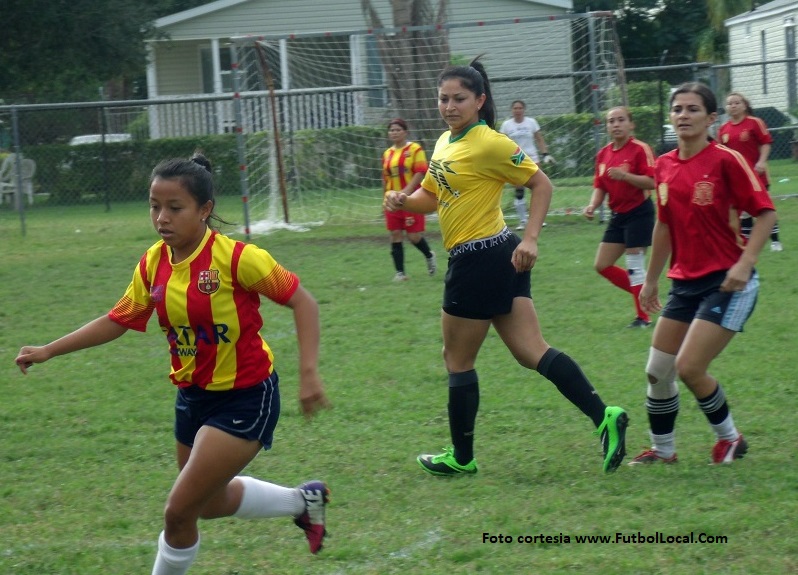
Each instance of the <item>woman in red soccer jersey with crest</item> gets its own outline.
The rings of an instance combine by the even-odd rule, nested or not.
[[[763,120],[755,116],[749,100],[739,92],[731,92],[726,99],[726,111],[730,119],[721,126],[718,133],[718,140],[724,145],[741,153],[755,171],[762,179],[768,190],[770,185],[767,164],[773,141],[767,126]],[[770,233],[771,243],[771,251],[783,251],[779,237],[779,225],[777,221]],[[753,222],[750,214],[745,213],[741,215],[741,232],[745,237],[749,237]]]
[[[384,151],[382,158],[382,170],[385,194],[392,191],[410,193],[418,187],[427,170],[427,160],[423,148],[417,142],[408,142],[408,125],[403,119],[397,118],[390,121],[388,128],[388,136],[393,144]],[[386,226],[390,234],[391,252],[396,272],[393,281],[405,281],[409,278],[405,272],[404,261],[403,236],[406,234],[409,241],[424,255],[428,274],[434,275],[437,267],[436,258],[423,235],[425,228],[425,216],[401,210],[394,212],[384,210]]]
[[[224,517],[254,518],[288,516],[304,531],[313,554],[321,549],[325,531],[325,509],[329,491],[324,482],[313,480],[291,489],[240,474],[261,449],[270,449],[280,410],[278,378],[271,349],[259,333],[263,323],[259,309],[261,295],[293,310],[298,340],[301,408],[308,417],[328,403],[318,369],[320,329],[317,301],[300,284],[298,277],[275,261],[268,252],[256,246],[232,240],[211,227],[209,221],[222,221],[215,213],[211,163],[199,153],[192,158],[169,160],[157,165],[152,174],[149,195],[151,220],[161,239],[141,257],[125,294],[109,313],[44,346],[23,346],[15,361],[24,374],[33,365],[61,355],[110,342],[131,329],[143,332],[154,311],[169,345],[171,361],[170,379],[177,388],[175,430],[177,461],[180,471],[168,497],[152,575],[182,575],[196,558],[200,541],[197,520]]]
[[[744,456],[749,446],[735,426],[723,388],[707,371],[711,363],[742,328],[755,307],[760,281],[754,266],[777,217],[773,204],[760,179],[739,154],[710,140],[708,130],[717,118],[717,102],[711,90],[701,83],[687,83],[673,91],[670,103],[670,120],[678,136],[678,149],[658,157],[655,167],[655,183],[658,208],[648,269],[640,295],[641,305],[649,312],[662,312],[653,333],[646,371],[648,381],[646,405],[652,446],[631,461],[630,465],[660,462],[671,463],[677,461],[674,428],[679,406],[678,376],[693,394],[717,437],[710,459],[715,464],[729,463]],[[757,217],[748,241],[744,246],[732,216],[739,208]],[[660,303],[658,288],[659,277],[670,259],[668,276],[673,282],[665,306]]]
[[[632,294],[637,316],[628,327],[648,327],[650,323],[649,315],[641,308],[638,298],[645,274],[645,255],[647,247],[651,245],[651,236],[654,224],[654,208],[650,198],[650,192],[653,188],[654,153],[647,144],[633,137],[634,124],[631,113],[626,107],[615,107],[608,111],[606,118],[606,127],[612,141],[598,152],[593,183],[594,189],[589,205],[584,210],[584,216],[592,221],[596,209],[608,198],[611,216],[596,254],[594,266],[597,272],[614,285]],[[615,262],[625,253],[626,269],[619,268]]]

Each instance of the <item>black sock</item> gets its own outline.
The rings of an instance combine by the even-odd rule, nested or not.
[[[749,238],[753,225],[753,219],[751,216],[747,216],[740,219],[740,232],[743,237]]]
[[[700,408],[707,418],[710,424],[715,425],[721,424],[729,415],[729,409],[725,394],[719,383],[716,388],[710,395],[705,398],[697,400]]]
[[[418,243],[414,244],[417,249],[422,252],[426,259],[432,257],[432,253],[427,242],[425,238],[421,238]]]
[[[554,348],[549,348],[541,359],[537,367],[538,372],[553,383],[562,394],[592,420],[597,428],[603,422],[606,406],[576,362],[566,354]]]
[[[646,397],[646,406],[651,432],[656,435],[665,435],[673,432],[675,427],[675,421],[678,414],[679,406],[679,395],[666,399],[654,399],[650,397]]]
[[[404,263],[403,242],[391,242],[391,253],[394,263],[395,268],[397,272],[404,272]]]
[[[480,398],[478,381],[475,370],[449,375],[449,399],[448,408],[450,432],[454,449],[454,456],[459,464],[466,465],[475,457],[473,448],[475,424]],[[469,379],[471,383],[460,383]]]

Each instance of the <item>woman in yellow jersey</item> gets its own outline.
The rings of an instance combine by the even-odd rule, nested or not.
[[[437,475],[472,474],[478,472],[473,447],[475,422],[479,404],[479,385],[474,363],[491,324],[520,365],[537,371],[555,384],[560,392],[594,422],[604,448],[603,470],[615,471],[625,455],[625,433],[628,417],[623,409],[605,405],[579,367],[568,355],[550,346],[543,338],[531,297],[530,276],[538,255],[538,237],[551,200],[552,185],[548,178],[517,144],[494,129],[496,112],[486,71],[477,57],[469,66],[448,67],[438,77],[438,105],[440,114],[450,128],[438,139],[422,186],[411,193],[389,192],[384,200],[386,209],[428,213],[437,210],[445,248],[450,254],[445,281],[442,315],[445,364],[448,372],[449,397],[448,410],[453,447],[440,454],[421,454],[417,461],[425,471]],[[504,184],[524,185],[532,191],[529,217],[521,239],[506,227],[500,205]]]
[[[227,238],[209,225],[209,221],[223,221],[215,215],[211,163],[201,154],[190,159],[165,160],[153,170],[149,194],[151,220],[161,239],[143,255],[122,298],[109,313],[44,346],[23,346],[15,360],[22,372],[51,358],[112,341],[131,329],[144,332],[151,314],[155,311],[170,348],[171,381],[177,388],[175,429],[177,462],[180,471],[167,500],[152,575],[185,574],[199,549],[198,520],[230,516],[245,518],[288,516],[304,531],[313,554],[321,548],[325,532],[325,507],[329,491],[324,482],[313,480],[291,489],[239,474],[261,449],[269,449],[280,411],[280,395],[272,351],[259,332],[263,324],[259,310],[261,295],[292,309],[297,330],[300,370],[299,398],[303,412],[309,416],[328,403],[318,369],[320,328],[318,306],[311,294],[300,285],[299,278],[276,262],[266,250]]]
[[[388,125],[388,136],[393,144],[384,151],[382,158],[382,172],[385,192],[394,191],[409,193],[417,188],[427,170],[426,156],[422,147],[416,142],[408,142],[408,125],[402,118],[395,118]],[[404,261],[403,237],[405,233],[409,241],[424,255],[428,274],[433,276],[436,269],[436,258],[423,235],[425,228],[425,215],[400,210],[392,211],[385,210],[386,227],[390,233],[391,253],[396,271],[393,281],[405,281],[409,278],[405,272]]]

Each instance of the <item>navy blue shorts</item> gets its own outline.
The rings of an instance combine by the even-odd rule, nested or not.
[[[662,311],[661,316],[688,324],[694,319],[705,320],[735,332],[742,332],[744,324],[753,312],[757,300],[759,288],[759,277],[755,269],[744,290],[740,292],[720,292],[719,288],[726,276],[726,271],[715,272],[695,280],[673,280],[667,302]]]
[[[498,315],[510,313],[515,296],[531,298],[531,275],[529,271],[517,273],[511,261],[513,251],[520,242],[520,237],[505,229],[494,241],[476,242],[469,242],[474,249],[464,249],[457,247],[450,251],[456,255],[450,255],[445,280],[443,303],[443,309],[447,314],[468,319],[490,319]]]
[[[649,197],[641,205],[625,213],[612,212],[610,219],[603,235],[602,242],[614,244],[624,244],[627,248],[646,247],[651,246],[653,229],[655,222],[655,212],[653,203]]]
[[[196,386],[178,389],[175,405],[175,437],[177,441],[190,447],[194,445],[194,438],[201,427],[207,425],[244,439],[261,441],[264,450],[271,449],[273,435],[280,413],[280,397],[277,372],[273,372],[269,378],[256,385],[247,388],[222,391],[208,391]]]

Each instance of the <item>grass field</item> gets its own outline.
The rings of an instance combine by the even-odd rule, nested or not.
[[[518,366],[492,331],[478,360],[482,397],[475,444],[481,472],[474,477],[449,479],[423,475],[415,461],[417,453],[435,451],[449,443],[439,321],[442,275],[427,278],[420,253],[406,249],[409,282],[395,285],[386,234],[380,221],[348,226],[323,226],[304,233],[279,232],[252,240],[296,272],[320,302],[322,314],[322,370],[334,407],[308,424],[297,414],[294,322],[289,311],[264,302],[265,336],[275,350],[285,405],[272,450],[255,459],[247,473],[288,486],[316,477],[327,480],[332,490],[326,549],[312,557],[301,533],[289,520],[217,520],[201,524],[202,546],[191,575],[402,574],[518,573],[761,574],[798,573],[798,491],[795,374],[798,244],[798,199],[777,200],[785,252],[763,252],[759,266],[763,286],[755,315],[711,369],[726,389],[736,422],[750,442],[749,456],[727,467],[707,466],[713,438],[705,419],[686,391],[677,425],[679,464],[601,472],[601,449],[589,422],[543,378]],[[175,475],[171,388],[165,342],[158,329],[129,334],[106,346],[54,359],[22,376],[12,362],[21,344],[42,344],[106,312],[121,295],[142,252],[155,241],[145,205],[119,205],[106,214],[101,207],[47,208],[29,213],[23,238],[15,213],[0,212],[4,256],[0,272],[0,438],[0,573],[7,575],[82,575],[150,573],[163,505]],[[547,341],[577,359],[606,402],[625,406],[632,418],[627,441],[631,455],[648,446],[644,372],[651,332],[623,328],[634,317],[631,299],[591,270],[602,227],[575,216],[553,216],[542,236],[540,258],[533,274],[533,294]],[[663,537],[708,534],[714,540],[687,544],[630,542],[634,535]],[[789,178],[798,185],[798,170],[787,162],[774,179],[789,195]],[[240,204],[231,200],[220,204],[221,215],[238,221]],[[427,234],[443,265],[439,232],[432,222]],[[576,542],[576,536],[606,536],[612,542]],[[510,537],[510,543],[489,542],[484,535]]]

